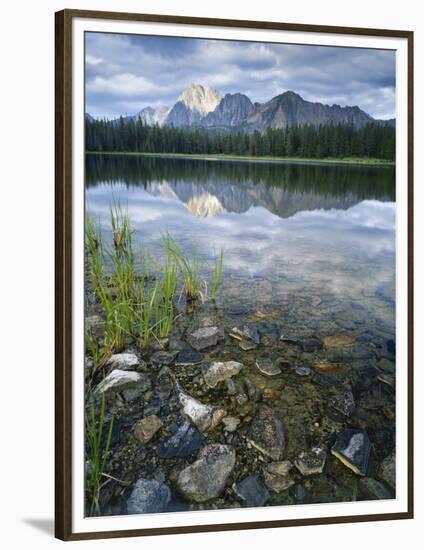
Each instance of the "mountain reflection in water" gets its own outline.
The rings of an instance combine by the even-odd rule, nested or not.
[[[395,278],[395,189],[393,168],[338,165],[312,165],[232,162],[100,155],[88,155],[86,164],[87,210],[94,219],[99,220],[106,236],[110,235],[109,206],[116,198],[128,210],[134,229],[134,240],[154,256],[160,254],[160,241],[167,230],[187,253],[198,252],[206,262],[211,261],[214,249],[225,248],[224,271],[228,276],[223,285],[223,296],[230,297],[235,278],[247,281],[262,278],[273,287],[271,301],[284,293],[331,293],[344,300],[367,298],[367,307],[376,315],[385,315],[385,323],[394,328],[394,310],[376,309],[368,297],[377,296],[385,298],[385,304],[394,304]],[[250,291],[243,291],[243,302],[259,300],[261,295],[250,295]]]

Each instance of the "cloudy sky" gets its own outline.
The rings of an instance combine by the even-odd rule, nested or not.
[[[224,94],[239,92],[246,94],[253,101],[264,102],[285,91],[292,90],[300,94],[304,99],[330,104],[357,105],[376,118],[391,118],[395,116],[395,53],[391,51],[366,49],[310,46],[132,35],[97,33],[86,33],[86,111],[93,116],[110,118],[127,114],[134,114],[146,106],[172,105],[184,89],[193,82],[211,86]]]

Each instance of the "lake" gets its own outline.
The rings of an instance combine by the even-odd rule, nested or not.
[[[169,232],[186,255],[199,255],[203,292],[206,296],[211,285],[208,278],[216,252],[224,248],[223,279],[216,304],[201,303],[183,319],[179,337],[188,326],[215,324],[229,331],[236,325],[256,322],[261,334],[261,347],[252,351],[241,351],[231,339],[206,357],[226,357],[246,363],[250,380],[285,421],[289,446],[289,458],[318,442],[331,444],[338,429],[345,425],[367,430],[374,449],[374,469],[393,450],[395,439],[395,230],[396,226],[395,169],[389,166],[338,165],[231,161],[182,158],[139,157],[128,155],[86,155],[86,210],[100,225],[106,240],[111,239],[110,206],[116,200],[127,210],[132,221],[134,246],[155,260],[162,258],[162,236]],[[313,478],[306,486],[309,502],[339,501],[366,497],[357,487],[355,477],[341,462],[333,461],[322,475]],[[328,398],[343,390],[352,391],[356,404],[354,423],[327,409]],[[256,369],[255,362],[264,355],[280,362],[284,377],[266,378]],[[251,404],[226,397],[239,417],[251,419]],[[288,504],[296,501],[295,495],[285,492],[272,495],[271,504]],[[240,472],[249,472],[254,467],[243,457]]]

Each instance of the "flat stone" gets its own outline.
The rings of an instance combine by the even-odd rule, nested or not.
[[[315,371],[321,374],[339,374],[344,373],[350,370],[350,365],[343,363],[318,362],[312,365]]]
[[[113,354],[106,363],[105,366],[111,369],[125,370],[134,370],[140,364],[140,360],[138,356],[134,353],[127,352],[125,353]]]
[[[215,346],[219,341],[224,339],[223,330],[215,326],[210,327],[202,327],[189,333],[187,336],[187,341],[195,350],[200,351]]]
[[[356,407],[353,395],[351,391],[346,391],[334,396],[329,399],[329,404],[332,408],[346,416],[349,417],[354,413]]]
[[[325,348],[351,347],[355,343],[355,339],[351,336],[347,334],[339,334],[327,336],[323,338],[323,344]]]
[[[286,460],[284,461],[272,462],[265,465],[264,468],[264,481],[269,490],[279,493],[288,489],[294,484],[294,481],[290,475],[290,472],[292,465],[290,461]]]
[[[164,512],[167,508],[172,496],[170,488],[162,482],[142,478],[137,481],[127,502],[127,508],[128,514],[157,513]]]
[[[119,392],[125,389],[134,388],[139,383],[141,384],[146,383],[146,378],[140,373],[134,371],[130,371],[115,369],[106,376],[98,385],[95,391],[95,395],[102,394],[106,394]],[[149,385],[146,390],[150,387],[150,379],[149,381]]]
[[[391,491],[382,483],[375,479],[369,477],[365,477],[360,479],[360,488],[363,493],[370,498],[380,500],[393,499],[394,497]]]
[[[162,427],[162,423],[160,419],[155,415],[151,415],[141,419],[136,424],[134,430],[134,434],[137,439],[142,443],[146,443],[151,440],[156,433]]]
[[[150,362],[155,366],[168,366],[174,363],[177,355],[177,351],[156,351],[150,358]]]
[[[264,454],[271,457],[274,460],[280,460],[283,454],[285,447],[285,439],[283,425],[281,421],[276,415],[272,408],[266,405],[262,405],[259,409],[250,427],[248,434],[248,439],[252,445]]]
[[[241,422],[239,418],[232,416],[227,416],[223,418],[222,422],[224,425],[224,429],[228,432],[235,432],[240,423]]]
[[[239,341],[239,347],[244,351],[250,351],[255,349],[259,346],[252,341],[243,339]]]
[[[239,373],[244,366],[243,364],[235,361],[229,361],[225,362],[215,362],[202,365],[202,371],[203,377],[206,383],[209,387],[214,388],[219,382],[224,381]]]
[[[188,457],[200,448],[204,444],[206,440],[202,433],[192,424],[185,420],[179,427],[176,432],[161,443],[157,449],[158,456],[162,458],[183,457]]]
[[[271,359],[267,358],[258,358],[256,361],[256,366],[261,373],[266,375],[269,376],[275,376],[281,374],[281,369],[276,365],[274,363]]]
[[[254,474],[246,477],[236,484],[234,488],[236,494],[250,507],[259,507],[264,505],[269,499],[270,495],[266,487],[258,474]]]
[[[179,352],[175,362],[176,365],[181,366],[195,365],[200,363],[203,361],[204,355],[200,352],[189,349],[184,349]]]
[[[381,463],[378,473],[378,477],[388,484],[392,489],[396,490],[396,461],[395,452],[393,452],[385,458]]]
[[[203,448],[197,460],[179,473],[176,483],[177,488],[180,494],[189,501],[200,502],[204,502],[217,497],[223,492],[225,488],[230,475],[234,469],[236,458],[236,453],[230,446],[218,444],[211,444]]]
[[[295,465],[302,475],[307,476],[321,473],[324,469],[327,453],[322,449],[318,447],[314,447],[309,451],[302,451],[296,458],[294,462]]]
[[[297,375],[302,376],[308,376],[311,374],[311,370],[309,367],[305,366],[298,366],[300,367],[296,367],[295,372]]]
[[[365,431],[350,429],[345,429],[337,434],[336,441],[330,452],[335,456],[346,466],[358,475],[365,476],[367,472],[368,468],[370,452],[370,443],[368,435]]]
[[[251,341],[253,344],[258,345],[260,344],[260,333],[256,325],[252,324],[243,324],[245,325],[237,326],[232,328],[229,334],[231,337],[240,341],[247,341],[247,342]]]
[[[182,390],[178,383],[176,385],[177,396],[182,409],[182,414],[196,426],[200,431],[204,433],[215,428],[226,414],[226,411],[222,408],[202,403]]]

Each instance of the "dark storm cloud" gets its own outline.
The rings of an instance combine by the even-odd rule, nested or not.
[[[183,90],[192,83],[199,83],[211,86],[223,93],[243,92],[254,101],[264,102],[287,90],[295,91],[310,101],[318,101],[328,104],[357,105],[376,118],[389,118],[395,116],[395,55],[393,51],[350,48],[292,45],[149,36],[86,33],[86,109],[91,115],[112,117],[127,113],[132,114],[147,106],[172,105]]]

